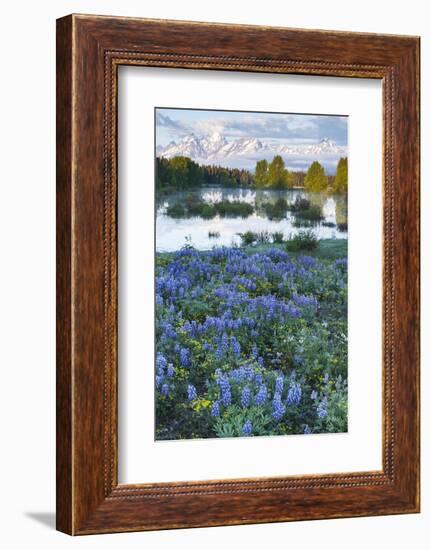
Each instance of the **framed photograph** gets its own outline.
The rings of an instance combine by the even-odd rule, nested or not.
[[[99,533],[419,512],[419,37],[75,15],[57,20],[57,529],[72,535]]]

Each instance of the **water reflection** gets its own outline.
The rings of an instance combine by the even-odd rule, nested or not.
[[[259,190],[211,187],[194,191],[176,192],[161,198],[157,201],[156,234],[156,250],[162,252],[178,250],[187,242],[191,242],[196,248],[201,250],[210,249],[214,246],[227,246],[240,244],[241,240],[238,234],[249,230],[255,232],[267,231],[271,233],[276,232],[283,232],[285,237],[298,233],[302,229],[293,226],[294,217],[290,212],[286,212],[286,217],[280,220],[269,220],[265,213],[262,205],[269,202],[275,203],[278,198],[285,198],[288,203],[293,203],[298,195],[306,198],[314,205],[321,206],[324,217],[323,223],[342,224],[347,224],[347,201],[345,196],[332,196],[322,193],[308,193],[301,190]],[[213,203],[225,200],[246,202],[255,206],[255,213],[247,218],[221,218],[217,216],[212,219],[205,219],[198,217],[176,219],[166,215],[166,211],[169,206],[183,200],[190,194],[197,196],[202,200],[209,203]],[[328,227],[319,222],[312,229],[319,239],[346,238],[348,234],[339,230],[335,227]],[[211,233],[220,235],[216,238],[208,236]]]

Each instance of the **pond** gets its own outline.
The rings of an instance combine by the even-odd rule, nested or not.
[[[323,224],[343,224],[347,222],[347,198],[341,194],[332,196],[324,193],[310,193],[300,189],[284,190],[264,190],[217,187],[203,187],[197,190],[174,192],[160,199],[156,206],[156,249],[160,252],[168,252],[178,250],[188,242],[200,250],[210,249],[216,246],[229,246],[241,244],[240,234],[248,231],[259,232],[266,231],[270,233],[282,232],[286,238],[308,228],[294,227],[295,216],[288,211],[283,219],[270,220],[261,205],[269,202],[274,203],[279,198],[284,198],[289,204],[294,202],[298,196],[308,199],[310,203],[321,206],[324,218],[321,223],[316,223],[311,229],[319,239],[347,238],[347,234],[336,227],[328,227]],[[204,219],[200,217],[192,217],[179,219],[168,216],[166,212],[169,206],[182,201],[191,194],[210,204],[224,200],[245,202],[254,206],[254,213],[246,218],[237,217],[233,218],[216,216],[211,219]]]

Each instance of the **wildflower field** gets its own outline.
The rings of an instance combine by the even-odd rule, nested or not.
[[[268,244],[257,249],[250,247],[216,247],[211,250],[197,250],[189,246],[175,252],[156,254],[156,440],[342,432],[347,431],[347,261],[345,257],[331,258],[290,253],[281,246]]]

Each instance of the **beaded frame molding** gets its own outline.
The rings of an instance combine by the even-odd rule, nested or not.
[[[405,513],[419,512],[419,38],[415,37],[110,17],[71,15],[57,20],[57,529],[69,534],[83,534]],[[117,327],[117,68],[121,65],[331,76],[381,79],[383,86],[383,243],[383,410],[382,471],[193,482],[126,485],[118,483]]]

